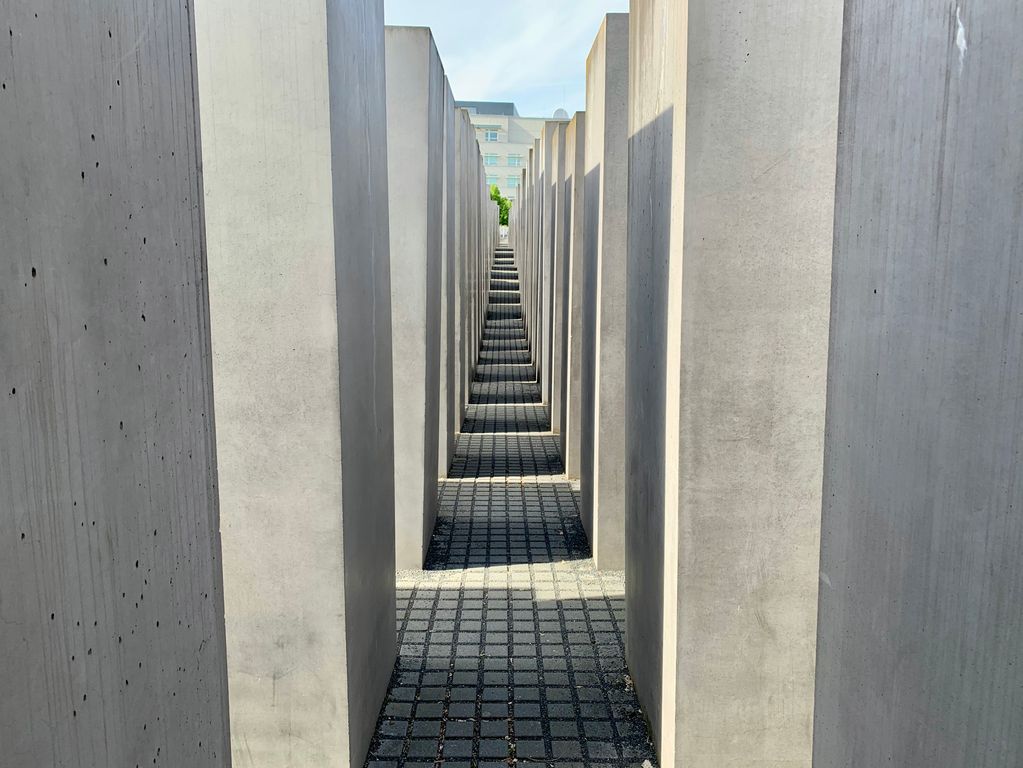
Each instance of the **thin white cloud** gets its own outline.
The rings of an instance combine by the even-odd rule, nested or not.
[[[558,106],[573,111],[583,109],[585,100],[585,60],[604,14],[628,10],[628,0],[506,0],[502,3],[470,3],[454,0],[385,0],[385,16],[388,24],[426,26],[431,27],[456,98],[466,100],[515,101],[522,115],[549,116]]]

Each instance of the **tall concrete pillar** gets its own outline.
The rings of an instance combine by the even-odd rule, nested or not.
[[[531,151],[529,164],[531,177],[530,184],[533,191],[530,208],[530,247],[529,326],[533,329],[532,338],[533,359],[536,369],[538,381],[542,379],[542,366],[545,347],[542,328],[541,303],[540,294],[542,283],[542,219],[543,201],[542,178],[542,156],[540,142],[537,138]]]
[[[464,415],[457,378],[459,374],[456,325],[457,307],[456,282],[457,259],[456,254],[456,224],[457,186],[455,154],[456,150],[456,113],[454,97],[449,83],[445,77],[444,84],[443,130],[443,172],[441,290],[440,375],[438,465],[439,476],[446,477],[454,452],[456,435]]]
[[[489,187],[486,182],[486,176],[481,154],[474,157],[477,170],[477,185],[478,195],[475,199],[476,204],[473,209],[475,233],[474,243],[477,256],[475,264],[477,306],[476,349],[480,350],[485,322],[489,284],[489,274],[487,270],[488,260],[486,254],[486,228],[485,213],[486,203],[489,199]]]
[[[510,214],[515,218],[515,238],[512,244],[514,256],[514,261],[517,267],[520,296],[520,308],[523,318],[527,349],[529,348],[529,328],[525,321],[527,316],[526,309],[526,263],[528,210],[529,188],[527,167],[519,171],[518,198]]]
[[[814,742],[814,766],[883,765],[987,768],[1023,764],[1023,515],[1023,477],[1018,470],[1023,438],[1020,387],[1023,376],[1023,223],[1021,205],[1023,98],[1023,7],[1010,0],[948,6],[914,0],[892,9],[867,0],[846,2],[838,158],[823,496]]]
[[[393,320],[395,447],[396,560],[398,569],[422,567],[437,514],[438,419],[441,319],[441,279],[443,243],[444,129],[444,72],[429,28],[386,27],[387,110],[391,252],[391,296]]]
[[[541,178],[542,209],[541,214],[542,232],[540,249],[541,257],[539,324],[544,343],[539,377],[542,397],[546,405],[553,426],[555,414],[553,397],[555,352],[555,316],[557,273],[557,241],[559,230],[557,219],[560,160],[564,147],[564,124],[559,121],[547,121],[544,125],[540,142],[542,157]]]
[[[620,569],[624,566],[625,447],[622,438],[625,429],[626,233],[628,198],[628,114],[629,14],[608,14],[602,24],[587,59],[586,94],[586,147],[587,267],[591,272],[584,301],[589,303],[589,359],[585,374],[583,405],[586,411],[582,445],[590,454],[583,462],[581,512],[597,569]]]
[[[233,757],[235,766],[358,766],[364,759],[395,658],[392,433],[386,147],[381,139],[384,111],[382,3],[376,0],[266,4],[256,13],[240,0],[206,0],[196,5],[198,54],[223,541]]]
[[[551,294],[549,302],[551,343],[550,354],[549,410],[552,431],[561,439],[564,407],[564,361],[566,349],[565,343],[566,269],[567,229],[565,216],[566,206],[565,194],[566,138],[567,122],[553,122],[554,130],[550,133],[551,173],[549,188],[551,192],[550,211],[551,231],[549,235],[551,259]]]
[[[730,766],[810,766],[825,390],[842,5],[773,0],[754,6],[736,0],[634,0],[631,7],[630,184],[628,296],[628,501],[626,569],[629,667],[656,737],[662,764],[694,768]]]
[[[479,349],[480,306],[478,284],[479,275],[478,218],[478,205],[480,182],[478,163],[473,147],[477,146],[474,128],[470,132],[470,140],[466,143],[467,193],[467,231],[468,264],[467,275],[469,290],[468,296],[469,304],[469,349],[472,368],[472,378],[474,378]]]
[[[473,214],[473,203],[476,193],[475,158],[478,148],[475,132],[467,111],[460,108],[459,113],[461,127],[458,148],[459,202],[457,209],[459,218],[459,255],[463,265],[459,270],[460,290],[460,315],[461,319],[464,403],[468,403],[475,371],[477,349],[473,348],[474,340],[473,324],[475,320],[475,308],[473,303],[472,274],[476,251],[471,242],[471,222]]]
[[[468,114],[464,109],[458,108],[455,112],[454,124],[455,132],[455,170],[456,182],[454,186],[455,202],[455,228],[456,240],[455,244],[456,274],[456,329],[458,353],[458,402],[464,418],[464,408],[468,403],[471,386],[470,374],[472,363],[470,356],[471,352],[468,340],[468,284],[467,280],[468,266],[466,230],[467,225],[466,184],[466,151]]]
[[[532,315],[533,297],[533,242],[534,204],[533,200],[535,193],[533,171],[534,166],[533,149],[528,150],[521,201],[524,220],[521,262],[522,270],[520,277],[520,299],[522,303],[523,320],[530,353],[530,360],[535,363],[536,352],[534,319]]]
[[[209,331],[191,10],[185,4],[161,4],[159,13],[128,1],[88,3],[44,2],[0,4],[4,43],[0,64],[0,233],[0,716],[0,761],[5,767],[171,765],[223,768],[229,765],[227,687]]]
[[[585,112],[577,112],[569,124],[566,135],[566,233],[569,242],[566,247],[567,284],[566,289],[565,351],[566,355],[564,376],[565,394],[564,423],[562,427],[562,452],[567,476],[574,479],[580,478],[582,446],[581,440],[583,413],[582,407],[583,337],[583,326],[585,266]]]
[[[483,172],[474,130],[467,148],[468,153],[467,162],[469,170],[468,188],[469,192],[469,246],[471,255],[469,269],[472,312],[472,319],[470,331],[471,349],[474,371],[479,351],[485,312],[485,296],[481,290],[481,254],[482,250],[480,241],[481,225],[480,221],[481,209],[481,202],[486,190],[485,176]]]
[[[520,173],[520,181],[516,205],[512,209],[517,219],[518,225],[517,241],[515,247],[515,262],[517,266],[520,285],[520,298],[525,336],[530,355],[532,350],[531,333],[528,310],[528,237],[530,197],[531,193],[530,185],[529,160],[527,152],[525,167]]]

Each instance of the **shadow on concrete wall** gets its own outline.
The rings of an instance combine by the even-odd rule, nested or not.
[[[584,184],[584,225],[587,235],[583,250],[582,325],[581,356],[582,364],[580,393],[581,399],[581,441],[582,449],[580,465],[581,493],[581,508],[586,530],[592,533],[593,483],[594,460],[593,447],[595,435],[594,409],[595,399],[596,356],[597,282],[599,267],[596,232],[599,214],[600,180],[601,165],[597,164],[585,177]]]
[[[626,407],[626,601],[631,611],[627,655],[632,665],[644,708],[658,731],[662,677],[661,651],[664,619],[663,612],[666,466],[665,444],[666,430],[678,425],[665,425],[667,396],[665,363],[668,351],[669,323],[673,110],[669,109],[630,137],[629,229],[627,278]]]

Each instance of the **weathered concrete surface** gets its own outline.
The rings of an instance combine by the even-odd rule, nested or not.
[[[629,14],[608,14],[601,26],[586,62],[586,171],[593,189],[585,194],[589,217],[586,241],[594,279],[584,301],[592,302],[592,382],[583,385],[592,389],[592,397],[585,397],[586,419],[593,421],[592,432],[584,430],[583,446],[592,446],[589,472],[583,476],[582,515],[598,569],[622,569],[624,565],[625,415],[626,258],[628,191],[628,108]]]
[[[207,216],[234,766],[356,766],[362,763],[394,660],[394,606],[392,442],[386,147],[365,137],[379,135],[384,113],[382,4],[376,0],[340,3],[305,0],[280,6],[263,5],[257,15],[237,0],[207,0],[197,6],[197,38]]]
[[[540,366],[538,371],[542,397],[553,423],[553,404],[552,393],[554,377],[553,371],[555,339],[554,335],[556,252],[557,223],[556,219],[558,179],[558,147],[563,145],[563,128],[558,121],[546,121],[540,141],[542,157],[540,188],[542,197],[541,228],[542,235],[540,251],[541,266],[540,285],[540,329],[543,339],[543,352]]]
[[[580,475],[582,446],[581,442],[582,398],[581,390],[583,365],[583,311],[585,264],[585,113],[577,112],[568,126],[566,136],[566,214],[568,243],[566,253],[568,276],[566,308],[568,312],[565,329],[566,369],[564,379],[566,385],[562,453],[564,457],[567,476],[576,480]]]
[[[523,171],[523,182],[520,187],[518,205],[511,210],[519,221],[520,233],[519,240],[515,253],[520,282],[520,294],[526,337],[532,362],[535,355],[534,337],[535,331],[531,310],[532,276],[532,248],[531,237],[533,194],[532,150],[527,154],[526,165]]]
[[[1007,0],[958,7],[914,1],[899,5],[892,15],[877,16],[875,3],[851,0],[846,5],[828,392],[814,749],[814,766],[882,765],[988,768],[1023,764],[1023,516],[1023,481],[1018,468],[1023,439],[1019,384],[1023,379],[1023,190],[1023,147],[1019,139],[1023,116],[1023,6]]]
[[[459,124],[456,172],[458,179],[458,236],[461,240],[457,250],[463,266],[459,268],[459,293],[460,353],[464,374],[461,378],[464,394],[461,408],[467,402],[474,377],[487,306],[493,246],[496,242],[496,205],[490,201],[479,146],[475,136],[475,130],[466,110],[458,109]]]
[[[593,537],[594,456],[593,444],[595,437],[594,411],[597,307],[596,302],[598,276],[597,237],[600,191],[600,159],[593,147],[593,135],[596,130],[587,111],[584,126],[586,140],[584,148],[585,162],[585,174],[582,180],[584,205],[580,271],[582,275],[580,297],[581,309],[581,326],[580,379],[579,396],[581,413],[580,422],[580,441],[581,451],[579,467],[580,487],[580,516],[592,547]],[[595,94],[587,109],[596,109]]]
[[[4,44],[0,59],[0,233],[0,699],[0,763],[6,768],[172,765],[222,768],[229,765],[227,691],[213,421],[209,328],[190,11],[184,4],[162,4],[159,14],[123,1],[84,4],[48,1],[0,4]]]
[[[569,223],[566,217],[566,142],[567,122],[558,122],[551,138],[552,172],[550,187],[552,194],[551,208],[552,230],[550,234],[552,244],[551,349],[551,379],[549,401],[551,428],[557,437],[562,457],[564,453],[565,373],[567,355],[566,336],[567,314],[567,254],[569,242]]]
[[[529,242],[527,255],[526,282],[526,292],[527,332],[531,344],[532,358],[537,371],[538,381],[541,374],[542,359],[545,348],[540,316],[540,288],[542,272],[542,213],[543,197],[541,184],[542,172],[542,158],[540,140],[536,139],[527,166],[532,194],[529,203]]]
[[[538,142],[539,149],[537,198],[539,205],[538,221],[537,278],[537,326],[541,351],[537,368],[537,375],[541,390],[541,397],[549,412],[550,402],[549,394],[552,338],[550,305],[553,255],[551,234],[553,229],[552,208],[553,191],[550,181],[553,172],[551,161],[553,155],[550,138],[546,135],[550,130],[548,121]]]
[[[819,534],[841,14],[840,4],[811,4],[636,0],[631,7],[632,51],[628,325],[628,551],[626,568],[629,667],[659,744],[662,765],[699,767],[810,766]]]
[[[457,322],[459,374],[458,379],[459,394],[458,401],[462,414],[458,422],[459,427],[472,391],[473,372],[476,361],[476,352],[473,348],[470,327],[472,309],[470,295],[469,266],[471,258],[469,243],[469,162],[472,155],[469,147],[476,146],[476,133],[469,118],[469,112],[458,108],[455,113],[455,174],[457,181],[455,188],[455,206],[457,278]]]
[[[457,139],[458,212],[459,219],[458,230],[460,241],[458,252],[465,266],[459,269],[460,291],[460,320],[464,344],[461,357],[464,371],[462,409],[468,401],[482,337],[487,307],[490,282],[490,270],[497,241],[496,204],[490,200],[482,159],[474,128],[466,110],[458,109],[458,119],[461,127]]]
[[[629,131],[631,203],[628,226],[626,398],[626,523],[625,554],[628,666],[664,767],[676,766],[675,712],[680,516],[678,478],[681,363],[681,268],[683,245],[686,54],[686,4],[672,0],[643,0],[631,3]],[[637,47],[648,46],[648,67],[639,66]]]
[[[388,151],[391,248],[391,288],[394,378],[395,504],[396,562],[399,569],[422,567],[437,513],[438,446],[441,313],[441,273],[443,248],[444,120],[444,72],[429,28],[386,27],[386,46]]]
[[[456,109],[454,118],[455,126],[455,169],[456,183],[455,187],[456,283],[456,340],[458,359],[458,390],[457,399],[464,418],[464,412],[471,390],[471,378],[472,362],[470,358],[470,345],[468,339],[468,324],[469,308],[468,304],[467,245],[467,210],[465,206],[466,143],[468,134],[471,129],[467,112],[463,109]]]
[[[488,197],[480,152],[474,129],[468,116],[463,110],[466,128],[463,146],[465,169],[464,186],[466,221],[466,266],[468,312],[467,319],[468,354],[467,369],[469,383],[466,392],[471,392],[471,382],[474,378],[486,307],[488,283],[484,285],[484,280],[489,280],[489,272],[484,269],[481,220],[483,200]]]
[[[533,311],[535,296],[535,220],[536,198],[535,169],[535,153],[532,148],[528,154],[524,171],[525,181],[520,201],[523,217],[523,242],[521,253],[517,255],[520,265],[520,281],[522,308],[527,340],[530,352],[531,360],[535,366],[537,350],[537,330]]]
[[[383,141],[366,139],[385,121],[383,9],[380,0],[331,0],[327,6],[335,256],[335,284],[343,291],[338,300],[338,327],[341,411],[341,464],[348,697],[349,753],[352,766],[359,766],[366,755],[397,652],[386,632],[393,630],[394,556],[394,486],[389,479],[394,453],[391,347],[389,242],[388,213],[385,209],[386,147]],[[370,179],[369,191],[352,179]]]
[[[509,239],[520,287],[520,307],[523,314],[523,321],[527,344],[529,344],[529,334],[527,326],[527,288],[528,282],[525,271],[527,259],[528,241],[527,232],[530,189],[528,167],[523,167],[519,173],[519,181],[517,198],[509,214]]]
[[[458,299],[456,289],[456,277],[458,266],[456,247],[456,212],[458,179],[456,175],[456,114],[454,97],[449,82],[444,78],[443,130],[443,176],[441,286],[440,381],[438,463],[438,475],[446,478],[455,446],[455,437],[464,417],[464,404],[460,405],[458,398],[465,395],[459,393],[458,382],[461,371],[458,361],[456,322]]]

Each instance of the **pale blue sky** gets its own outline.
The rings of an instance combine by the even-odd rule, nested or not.
[[[550,117],[557,108],[564,107],[570,114],[585,107],[585,60],[605,13],[628,11],[628,0],[500,0],[496,3],[476,0],[384,0],[386,24],[431,27],[456,99],[469,100],[514,101],[523,116]]]

